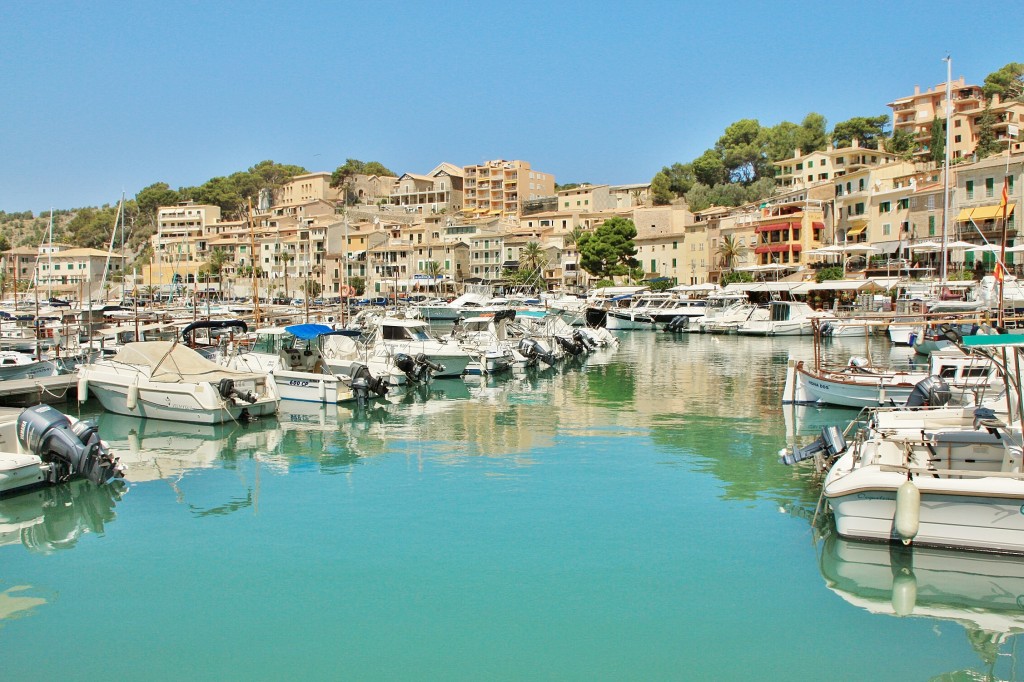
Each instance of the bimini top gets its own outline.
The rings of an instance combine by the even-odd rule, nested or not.
[[[334,330],[330,327],[326,325],[309,323],[305,324],[290,325],[284,328],[285,331],[302,340],[307,340],[314,339],[323,335],[332,333]]]
[[[225,378],[236,380],[261,379],[266,375],[235,371],[207,359],[196,351],[182,344],[167,341],[132,342],[124,346],[110,361],[135,366],[148,370],[151,381],[169,383],[186,383],[217,382]]]

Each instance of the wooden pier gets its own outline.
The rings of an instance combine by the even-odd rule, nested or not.
[[[37,378],[0,381],[0,406],[7,407],[28,406],[41,403],[54,404],[60,404],[77,400],[77,373]]]

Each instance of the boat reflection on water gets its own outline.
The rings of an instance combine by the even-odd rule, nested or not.
[[[820,568],[828,588],[850,604],[874,613],[902,617],[917,617],[956,622],[964,628],[969,642],[984,662],[986,679],[996,679],[996,666],[1003,667],[1012,653],[1015,636],[1024,633],[1024,557],[923,548],[909,548],[897,545],[846,540],[833,534],[824,540],[820,560]]]
[[[123,480],[116,480],[100,486],[86,480],[75,480],[65,484],[42,488],[12,497],[0,500],[0,546],[20,544],[30,551],[45,554],[74,547],[82,536],[89,533],[102,536],[106,525],[116,520],[115,506],[129,490]]]

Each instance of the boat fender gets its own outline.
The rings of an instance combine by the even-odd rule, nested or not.
[[[909,479],[898,488],[896,496],[896,507],[894,521],[894,527],[899,538],[905,545],[911,543],[918,533],[920,521],[920,489]]]
[[[77,390],[78,398],[79,403],[85,403],[88,399],[88,379],[84,377],[80,377],[78,380]]]
[[[895,615],[902,617],[912,615],[916,606],[917,588],[916,577],[911,569],[905,568],[894,574],[891,601]]]
[[[327,399],[327,393],[326,384],[324,380],[320,379],[318,383],[319,394],[320,402],[325,403]]]
[[[137,382],[134,382],[128,386],[126,400],[126,408],[133,411],[136,409],[139,395],[139,390]]]

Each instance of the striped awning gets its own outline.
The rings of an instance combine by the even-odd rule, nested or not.
[[[760,245],[754,248],[755,254],[770,253],[775,253],[788,251],[799,252],[801,249],[801,245],[793,243],[780,243],[782,244]]]
[[[791,223],[785,222],[783,223],[776,223],[765,225],[760,225],[755,228],[755,233],[760,233],[778,231],[789,229],[791,227]]]

